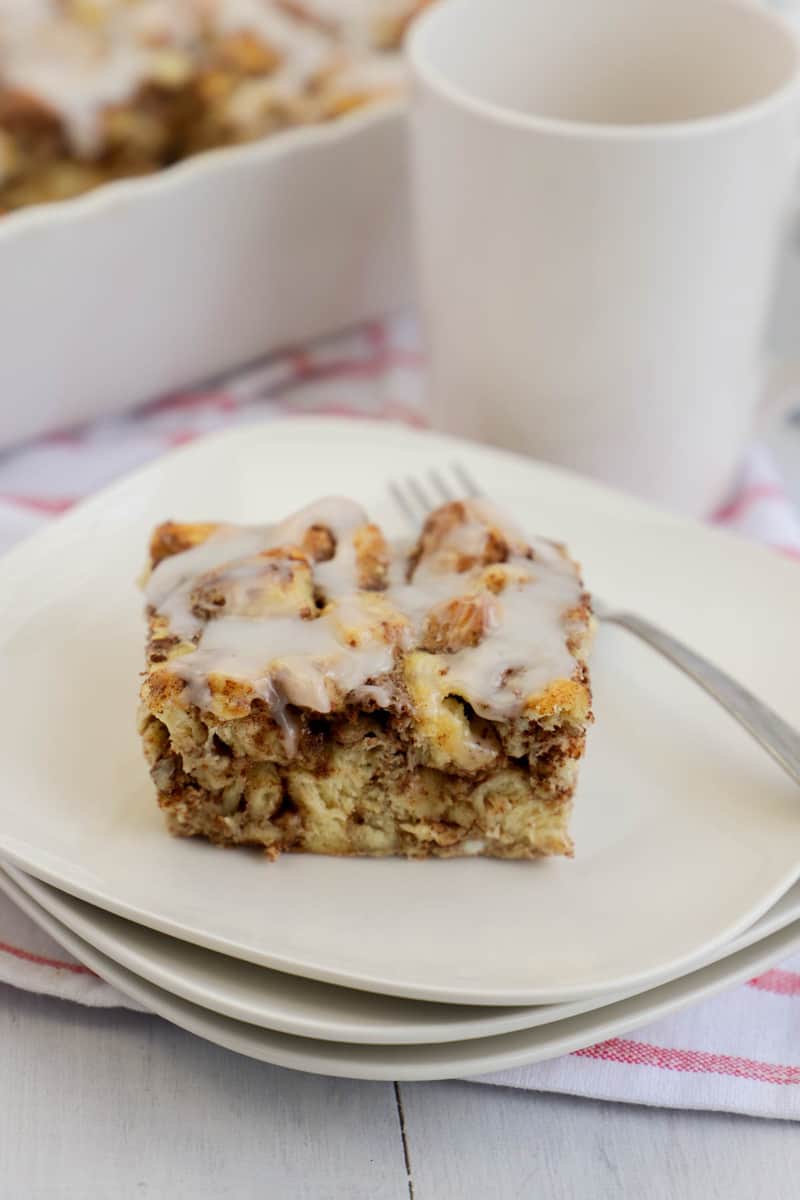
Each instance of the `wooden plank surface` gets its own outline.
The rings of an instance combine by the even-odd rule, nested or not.
[[[4,1200],[248,1200],[321,1200],[408,1200],[408,1186],[394,1086],[335,1080],[275,1068],[229,1053],[154,1018],[121,1010],[99,1010],[41,997],[0,985],[0,1196]]]
[[[457,1082],[394,1086],[332,1080],[285,1071],[235,1056],[152,1017],[118,1010],[93,1010],[0,986],[0,1197],[4,1200],[199,1200],[409,1200],[615,1200],[619,1197],[659,1200],[793,1200],[800,1194],[800,1132],[795,1124],[704,1113],[676,1112],[550,1096]]]
[[[457,1082],[400,1086],[415,1200],[681,1200],[796,1200],[800,1194],[800,1131],[795,1123],[754,1119],[724,1114],[666,1110],[519,1091]]]

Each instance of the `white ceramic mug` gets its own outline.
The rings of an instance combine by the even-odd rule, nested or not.
[[[800,52],[791,28],[767,11],[740,0],[445,0],[417,21],[408,42],[414,85],[412,153],[419,284],[431,359],[430,382],[435,423],[451,432],[524,450],[697,515],[710,512],[727,490],[765,388],[763,338],[778,249],[797,159]]]

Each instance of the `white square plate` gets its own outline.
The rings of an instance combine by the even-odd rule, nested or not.
[[[357,860],[288,855],[272,865],[251,851],[231,852],[165,835],[133,728],[144,628],[135,584],[150,527],[165,517],[257,521],[278,517],[320,493],[345,491],[365,503],[380,521],[399,524],[386,495],[386,479],[458,457],[524,527],[566,540],[583,563],[589,586],[661,623],[729,670],[791,721],[798,722],[800,570],[774,553],[665,514],[576,477],[516,456],[385,425],[301,419],[247,428],[196,444],[117,484],[7,556],[0,581],[4,686],[0,703],[0,748],[5,786],[0,797],[0,854],[31,873],[97,905],[172,935],[290,973],[383,993],[460,1003],[529,1004],[574,1000],[601,991],[633,988],[685,968],[756,920],[800,875],[800,793],[714,702],[652,652],[619,629],[601,628],[592,665],[597,715],[575,808],[576,859],[544,862]]]

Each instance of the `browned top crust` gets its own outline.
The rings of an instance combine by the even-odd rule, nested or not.
[[[415,545],[391,544],[357,503],[328,497],[275,525],[258,527],[167,522],[157,528],[150,543],[150,568],[146,585],[151,633],[142,699],[155,716],[167,704],[208,712],[220,721],[246,715],[255,703],[268,704],[277,721],[289,706],[312,713],[333,713],[354,705],[403,714],[441,742],[458,743],[463,758],[479,752],[464,709],[493,722],[563,719],[583,724],[590,716],[590,695],[585,657],[591,630],[591,606],[577,567],[561,544],[526,538],[485,500],[466,500],[444,505],[429,516]]]

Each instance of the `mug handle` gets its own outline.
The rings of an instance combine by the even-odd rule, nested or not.
[[[757,417],[757,424],[759,428],[788,417],[794,408],[800,411],[800,359],[784,358],[777,356],[767,365],[766,378]]]
[[[795,407],[800,412],[800,358],[778,352],[771,355],[766,364],[765,379],[756,421],[758,427],[786,418]],[[800,129],[796,145],[794,201],[787,215],[787,225],[785,234],[784,265],[779,275],[779,294],[786,293],[781,306],[794,308],[800,292]],[[800,0],[798,0],[798,14],[800,18]]]

